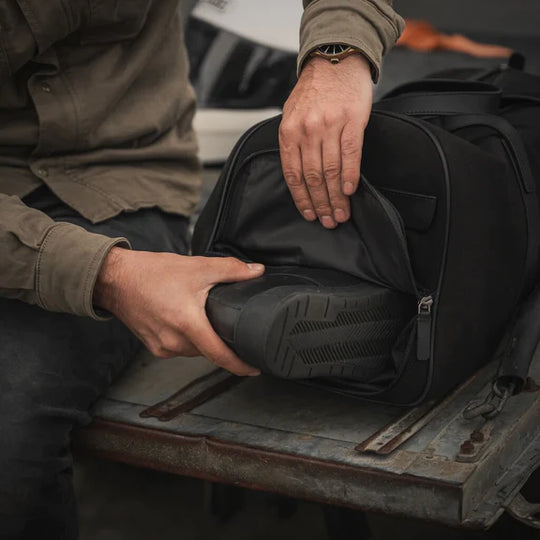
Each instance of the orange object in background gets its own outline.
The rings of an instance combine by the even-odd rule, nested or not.
[[[450,35],[441,33],[426,21],[410,19],[406,19],[406,25],[402,35],[396,45],[409,48],[416,51],[425,52],[436,50],[446,50],[458,52],[478,57],[495,57],[502,58],[511,57],[513,50],[506,47],[495,45],[478,43],[462,35],[456,34]]]

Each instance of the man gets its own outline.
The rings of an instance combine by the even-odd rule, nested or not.
[[[0,296],[0,513],[0,538],[74,539],[77,535],[76,510],[71,480],[70,431],[90,420],[89,408],[133,357],[142,343],[159,357],[201,354],[237,375],[258,375],[220,341],[204,315],[206,295],[215,283],[250,279],[262,275],[264,268],[231,259],[206,259],[185,256],[188,250],[187,219],[198,201],[199,179],[196,142],[191,126],[195,100],[188,82],[188,67],[174,0],[0,0]],[[371,108],[372,78],[377,78],[382,54],[391,47],[402,29],[402,21],[391,9],[389,0],[304,0],[298,83],[285,106],[280,138],[284,174],[299,211],[308,220],[318,219],[323,227],[332,228],[349,218],[348,198],[358,186],[362,136]],[[330,52],[325,44],[345,44]]]

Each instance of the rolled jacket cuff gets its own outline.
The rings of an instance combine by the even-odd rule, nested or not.
[[[97,313],[93,305],[93,294],[95,283],[102,265],[111,248],[115,246],[131,247],[127,239],[123,238],[111,238],[102,235],[91,233],[76,225],[61,222],[52,226],[47,233],[41,245],[36,266],[36,289],[38,304],[43,308],[50,311],[65,312],[77,315],[88,316],[98,320],[103,320],[107,318]]]
[[[354,8],[350,0],[318,0],[309,5],[306,9],[303,16],[300,33],[300,48],[297,67],[299,74],[306,59],[312,51],[323,44],[334,43],[342,43],[356,48],[370,61],[373,81],[378,82],[383,55],[392,47],[399,37],[404,27],[404,20],[388,5],[376,7],[374,3],[366,0],[354,2]]]

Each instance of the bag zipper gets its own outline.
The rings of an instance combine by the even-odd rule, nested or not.
[[[418,304],[417,327],[417,356],[418,360],[423,361],[429,360],[431,353],[432,314],[432,309],[434,302],[432,294],[421,298]]]
[[[386,200],[364,177],[361,181],[367,187],[372,194],[379,202],[394,228],[398,234],[401,248],[405,256],[406,263],[409,279],[414,289],[415,296],[419,297],[419,294],[410,262],[407,243],[406,240],[406,235],[401,217],[393,205]]]
[[[431,353],[432,313],[432,309],[434,302],[433,294],[427,291],[420,291],[418,290],[410,262],[404,227],[401,217],[394,208],[369,182],[364,179],[364,183],[380,203],[395,229],[398,235],[402,249],[406,255],[407,267],[411,283],[414,287],[414,291],[418,301],[417,328],[417,359],[421,361],[426,361],[430,359]]]

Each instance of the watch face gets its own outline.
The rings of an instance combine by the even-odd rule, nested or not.
[[[323,54],[328,55],[337,55],[343,52],[349,48],[349,46],[348,45],[340,44],[326,44],[321,46],[317,49]]]

